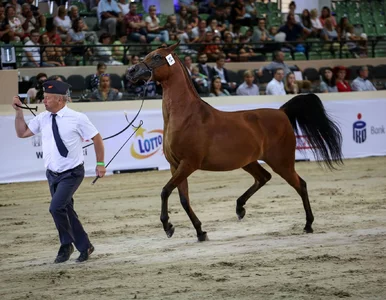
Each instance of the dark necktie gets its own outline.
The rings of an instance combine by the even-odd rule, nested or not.
[[[59,152],[63,157],[67,157],[68,153],[68,151],[61,138],[59,134],[58,127],[56,121],[56,114],[52,114],[52,128],[55,141]]]

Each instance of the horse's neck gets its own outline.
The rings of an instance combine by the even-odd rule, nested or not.
[[[193,108],[201,105],[201,100],[189,76],[185,67],[180,60],[176,58],[176,65],[171,76],[166,80],[161,83],[163,90],[163,107],[168,115],[171,114],[185,115],[193,112]]]

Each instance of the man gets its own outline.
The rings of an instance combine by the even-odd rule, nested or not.
[[[259,89],[257,85],[253,83],[254,79],[255,79],[252,71],[248,70],[244,72],[244,83],[243,83],[237,88],[236,93],[238,95],[252,96],[259,95]]]
[[[129,7],[129,13],[127,13],[124,17],[124,22],[126,27],[128,40],[143,43],[147,43],[146,30],[146,23],[142,20],[142,16],[140,16],[137,12],[137,4],[134,2],[130,2]]]
[[[45,73],[38,73],[36,77],[36,83],[34,87],[29,89],[27,92],[27,95],[31,102],[32,103],[39,103],[43,100],[44,96],[43,89],[42,91],[43,85],[43,84],[47,79],[47,74]]]
[[[21,15],[17,17],[19,18],[25,33],[30,34],[32,30],[38,30],[39,25],[35,18],[31,9],[30,8],[30,4],[26,3],[25,2],[22,6],[22,8]]]
[[[226,55],[220,54],[216,60],[216,64],[213,68],[213,71],[214,75],[218,75],[221,79],[222,87],[232,93],[235,91],[236,87],[236,83],[234,82],[230,82],[228,74],[228,70],[224,67],[225,63],[225,56]]]
[[[359,76],[352,82],[351,87],[353,91],[375,91],[377,90],[374,86],[368,79],[369,72],[367,67],[366,66],[362,66],[359,70]]]
[[[104,146],[102,138],[96,129],[86,116],[67,107],[69,85],[61,81],[46,81],[43,86],[45,92],[43,102],[47,110],[31,120],[27,126],[25,122],[22,109],[16,106],[22,104],[18,96],[14,96],[12,105],[16,111],[15,125],[17,136],[25,139],[41,132],[46,173],[52,198],[49,210],[52,216],[59,234],[61,246],[54,263],[63,263],[69,259],[74,250],[73,243],[80,253],[77,262],[87,261],[94,249],[74,209],[74,203],[73,196],[83,180],[84,174],[82,140],[93,139],[97,161],[96,172],[97,176],[104,177],[106,170],[104,164]]]
[[[208,79],[208,82],[212,82],[210,81],[212,80],[214,71],[213,71],[212,67],[207,64],[208,58],[206,54],[204,53],[200,53],[198,57],[198,62],[197,67],[199,68],[199,72],[202,74],[206,75]]]
[[[123,21],[123,17],[121,12],[116,1],[108,0],[100,0],[97,11],[98,20],[101,28],[107,30],[110,35],[114,37],[116,36],[117,26],[122,27]]]
[[[274,57],[273,61],[269,64],[259,69],[258,74],[260,76],[264,75],[263,74],[263,70],[267,70],[272,71],[277,69],[280,68],[284,70],[284,75],[286,76],[287,74],[292,72],[288,65],[284,62],[284,53],[281,51],[278,51],[274,52]]]
[[[283,82],[284,74],[284,70],[281,68],[279,68],[275,70],[274,77],[268,84],[266,88],[266,95],[286,95]]]
[[[41,64],[42,66],[43,67],[53,67],[56,65],[44,62],[41,62],[41,57],[39,43],[38,43],[40,36],[39,31],[35,30],[31,30],[30,40],[24,44],[24,56],[22,57],[22,61],[21,61],[24,67],[40,67]]]

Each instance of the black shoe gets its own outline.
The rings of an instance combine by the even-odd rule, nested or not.
[[[55,263],[62,263],[68,260],[73,252],[74,252],[74,247],[72,244],[68,244],[66,245],[62,245],[59,250],[58,253],[58,254],[54,262]]]
[[[90,255],[93,253],[94,249],[93,245],[91,243],[90,246],[87,250],[81,252],[79,257],[77,258],[76,262],[83,262],[88,260]]]

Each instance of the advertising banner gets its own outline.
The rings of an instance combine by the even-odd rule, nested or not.
[[[386,120],[386,101],[382,99],[373,100],[339,101],[328,101],[324,103],[326,110],[339,125],[342,131],[343,139],[343,153],[345,158],[353,158],[386,155],[386,136],[385,132]],[[0,131],[2,166],[2,172],[0,172],[0,183],[46,180],[43,158],[41,135],[39,135],[24,139],[17,138],[14,126],[15,122],[15,116],[0,116]],[[143,124],[116,157],[107,169],[107,174],[124,172],[128,170],[155,169],[168,169],[169,165],[164,156],[162,148],[163,140],[163,119],[161,110],[143,110],[133,125],[137,126],[142,119]],[[123,111],[99,111],[85,113],[96,127],[104,138],[119,132],[128,125]],[[107,163],[136,129],[132,127],[118,135],[105,141],[105,162]],[[314,160],[307,137],[300,135],[297,140],[296,160]],[[268,104],[259,104],[216,106],[219,110],[228,111],[245,110],[259,108],[278,108],[282,103],[270,103]],[[86,176],[95,176],[95,153],[93,145],[84,149],[84,157]],[[136,111],[131,111],[127,113],[129,121],[135,116]],[[25,113],[27,123],[33,118]],[[88,145],[91,141],[85,141],[84,146]]]

